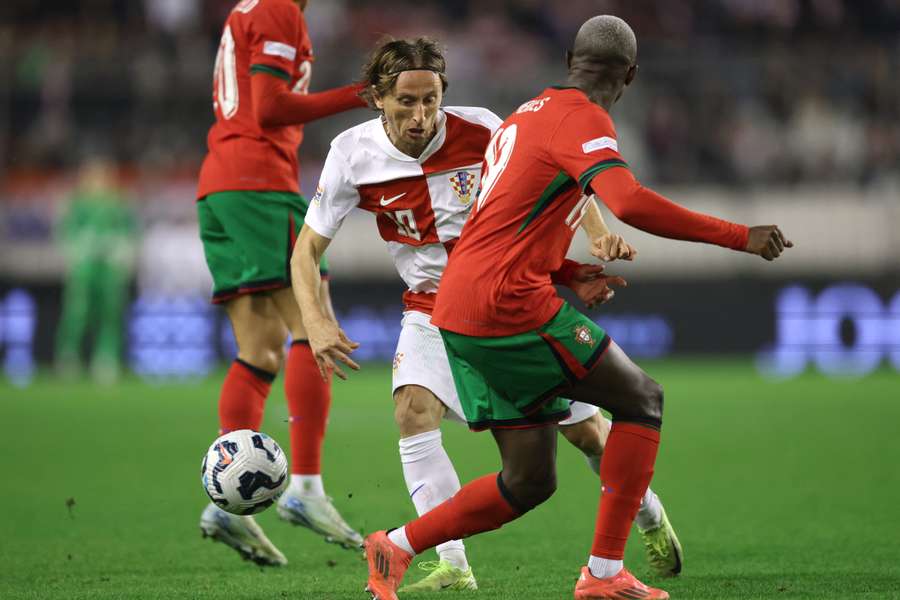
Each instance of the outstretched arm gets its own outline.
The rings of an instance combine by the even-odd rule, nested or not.
[[[613,213],[624,222],[649,233],[666,238],[689,241],[703,242],[759,255],[768,260],[773,260],[786,248],[794,245],[783,236],[777,226],[765,226],[747,227],[687,209],[642,186],[626,168],[609,168],[597,174],[591,181],[590,186]]]
[[[358,345],[347,338],[334,319],[329,306],[324,302],[321,287],[322,283],[319,268],[321,258],[331,239],[319,235],[305,223],[293,250],[291,261],[292,289],[301,311],[304,326],[307,332],[311,349],[315,357],[322,376],[327,380],[332,371],[344,380],[346,376],[337,363],[341,362],[357,371],[360,367],[348,356]]]
[[[357,95],[364,86],[360,84],[354,84],[316,93],[297,93],[288,88],[288,82],[278,75],[265,71],[256,71],[251,76],[251,91],[255,118],[261,127],[266,128],[302,124],[356,108],[364,108],[367,104]]]

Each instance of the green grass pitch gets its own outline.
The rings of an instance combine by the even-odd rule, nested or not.
[[[668,589],[674,599],[900,598],[900,377],[886,370],[863,380],[833,381],[813,373],[787,382],[761,381],[748,362],[668,361],[645,366],[666,387],[666,418],[653,487],[663,500],[686,550],[685,571],[677,581],[658,581],[649,576],[638,540],[633,539],[625,561],[639,577]],[[220,378],[205,382],[154,387],[132,380],[107,389],[42,379],[26,391],[0,386],[0,454],[3,458],[0,520],[0,598],[321,599],[362,598],[366,570],[359,554],[328,545],[306,530],[283,524],[271,510],[258,519],[291,562],[285,569],[263,570],[240,560],[234,551],[200,538],[197,519],[206,501],[199,479],[201,457],[216,433],[216,400]],[[502,530],[470,539],[466,545],[482,590],[452,597],[491,599],[571,599],[575,578],[589,551],[599,486],[582,457],[560,440],[559,490],[549,502]],[[399,468],[386,366],[367,365],[348,382],[337,382],[326,451],[325,484],[348,521],[366,532],[400,524],[414,515]],[[499,467],[491,436],[447,423],[444,440],[463,482]],[[279,380],[273,388],[264,429],[287,446],[286,412]]]

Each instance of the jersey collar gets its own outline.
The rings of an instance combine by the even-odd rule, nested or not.
[[[390,140],[380,118],[374,119],[374,126],[376,130],[374,136],[376,141],[383,151],[396,160],[407,162],[414,162],[423,163],[440,149],[443,145],[446,139],[446,114],[442,109],[438,111],[436,127],[436,134],[429,143],[421,155],[417,158],[409,156],[398,149]]]

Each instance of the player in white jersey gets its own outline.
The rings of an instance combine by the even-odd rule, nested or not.
[[[413,41],[395,40],[379,46],[366,68],[373,107],[382,111],[382,116],[347,130],[334,139],[291,261],[294,288],[320,368],[344,376],[336,360],[355,366],[347,356],[355,346],[327,315],[316,293],[318,282],[310,268],[335,236],[347,214],[358,208],[373,213],[379,230],[407,287],[402,327],[393,364],[393,392],[401,461],[408,491],[420,516],[460,490],[459,478],[442,445],[440,427],[443,418],[466,422],[456,391],[441,336],[429,319],[447,258],[459,236],[477,192],[484,152],[501,119],[483,107],[440,107],[446,83],[442,53],[435,43],[422,38]],[[657,497],[648,488],[637,521],[649,544],[651,564],[660,572],[671,575],[680,571],[680,548]],[[439,562],[423,564],[430,574],[405,591],[478,588],[460,540],[437,546]],[[610,425],[594,406],[573,402],[571,417],[560,424],[562,434],[585,454],[592,469],[599,474],[599,462]],[[617,236],[610,235],[593,201],[582,225],[609,257],[631,257],[635,251]],[[589,304],[607,300],[612,294],[598,268],[575,291]]]

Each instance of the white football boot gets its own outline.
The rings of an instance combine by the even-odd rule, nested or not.
[[[362,547],[363,539],[361,535],[347,524],[333,505],[330,496],[311,496],[303,495],[290,488],[281,496],[277,504],[277,512],[282,519],[296,525],[306,527],[323,536],[327,542],[338,544],[347,549],[358,549]]]
[[[259,525],[255,521],[252,516],[240,516],[226,512],[218,507],[213,503],[209,503],[201,515],[200,524],[201,532],[204,538],[209,537],[234,549],[246,560],[250,560],[261,566],[282,566],[287,564],[287,559],[266,536]]]

